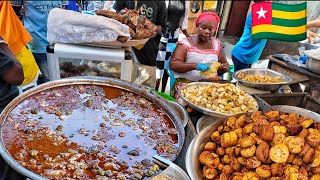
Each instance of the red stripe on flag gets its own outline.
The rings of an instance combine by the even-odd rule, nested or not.
[[[263,24],[272,24],[272,2],[260,2],[252,5],[252,26]]]

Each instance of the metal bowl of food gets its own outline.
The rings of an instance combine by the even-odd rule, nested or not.
[[[270,69],[260,68],[253,68],[251,69],[244,69],[236,71],[233,75],[233,78],[240,82],[244,85],[250,87],[261,90],[270,91],[274,91],[281,87],[283,85],[289,84],[292,80],[291,78],[280,73]]]
[[[306,64],[308,69],[312,72],[320,75],[320,58],[315,56],[307,51],[305,51],[305,55],[306,54],[308,58]]]
[[[1,127],[0,132],[0,153],[5,161],[18,172],[32,179],[60,179],[64,178],[89,179],[140,179],[157,175],[165,170],[153,163],[153,156],[157,154],[172,161],[176,159],[182,148],[184,141],[185,133],[181,118],[176,110],[154,92],[147,88],[114,78],[90,77],[78,77],[49,82],[34,88],[22,94],[13,100],[0,114]]]
[[[255,111],[259,109],[258,104],[256,100],[252,96],[237,88],[232,84],[226,83],[228,84],[221,84],[209,82],[192,82],[194,83],[189,83],[185,85],[178,89],[178,92],[181,97],[186,103],[186,104],[192,108],[209,116],[212,116],[218,118],[224,118],[236,115],[237,114],[242,114],[248,111]],[[194,97],[190,97],[185,93],[191,88],[196,88],[193,92],[202,93],[197,88],[207,87],[205,86],[216,86],[217,91],[215,95],[214,91],[211,96],[210,94],[207,99],[200,94],[192,95],[196,98],[200,98],[199,101],[200,102],[208,101],[205,104],[200,103],[200,105],[196,102],[191,99]],[[235,88],[237,92],[241,91],[242,95],[238,95],[238,94],[228,90]],[[232,103],[237,104],[237,107],[232,107]],[[241,100],[246,99],[246,102]],[[207,107],[206,106],[210,106],[211,108]],[[225,91],[223,90],[225,86]],[[213,96],[217,95],[217,97]],[[226,111],[223,109],[227,109]],[[240,104],[245,103],[247,104]]]
[[[99,63],[97,66],[98,69],[100,74],[104,76],[111,77],[120,78],[121,71],[121,67],[120,63],[108,62],[101,62],[103,63]]]
[[[253,156],[246,154],[245,155],[245,151],[239,153],[240,144],[237,144],[244,139],[239,140],[232,145],[226,145],[221,148],[223,141],[227,143],[226,139],[222,140],[219,136],[221,137],[223,136],[222,132],[226,126],[228,130],[223,132],[224,133],[228,133],[232,131],[237,131],[240,129],[235,126],[231,128],[233,126],[231,122],[226,122],[227,119],[220,119],[215,121],[200,132],[191,143],[188,148],[186,155],[186,168],[189,175],[192,180],[200,180],[209,179],[211,178],[206,178],[204,173],[209,172],[208,175],[213,177],[210,179],[218,179],[222,176],[226,179],[232,179],[237,173],[241,174],[239,176],[244,178],[245,174],[241,172],[242,169],[247,168],[251,171],[256,171],[250,175],[257,177],[254,179],[262,179],[257,176],[258,173],[257,168],[263,165],[270,166],[270,159],[272,163],[275,163],[273,156],[271,159],[268,152],[267,156],[261,156],[262,152],[269,151],[272,146],[272,140],[276,144],[275,140],[272,138],[276,135],[273,134],[281,134],[279,133],[275,133],[275,129],[271,134],[274,136],[270,136],[271,131],[265,131],[263,132],[258,129],[259,133],[254,133],[252,129],[247,131],[250,125],[245,123],[241,131],[242,137],[249,137],[245,135],[249,133],[251,137],[259,136],[256,142],[260,141],[259,145],[266,142],[271,142],[269,148],[261,149],[257,152],[259,148],[257,143],[254,143],[257,148],[254,148],[254,152]],[[277,111],[270,111],[268,118],[269,123],[273,120],[271,119],[277,117],[279,122],[280,116],[285,115],[281,118],[288,118],[286,122],[290,121],[292,123],[295,121],[290,120],[290,116],[294,118],[297,117],[301,123],[297,123],[297,119],[294,124],[290,124],[284,125],[286,131],[285,136],[294,137],[298,135],[299,136],[303,129],[308,128],[316,127],[318,124],[312,124],[320,122],[316,116],[309,116],[305,113],[306,109],[298,108],[300,109],[294,109],[294,112],[285,107],[276,107],[276,109],[283,110],[275,113]],[[215,159],[217,154],[220,160],[219,164],[209,164],[217,161],[213,161],[208,162],[208,166],[214,167],[215,170],[211,171],[207,171],[204,164],[200,162],[200,156],[203,151],[209,151],[215,155],[213,156]],[[233,169],[230,173],[230,169],[219,169],[227,166],[231,166],[237,168],[232,162],[227,159],[229,157],[236,157],[237,161],[234,163],[239,165],[240,160],[239,158],[244,155],[247,157],[238,168],[238,172],[236,172]],[[282,161],[281,163],[286,163],[286,158],[277,158],[276,161]],[[233,154],[227,156],[226,158],[224,158],[228,147],[231,152],[229,152]],[[214,145],[213,150],[208,150],[213,147],[208,142],[215,142],[215,147]],[[268,124],[269,128],[276,129],[271,124]],[[214,131],[219,131],[218,137],[217,134],[213,135]],[[313,122],[310,122],[310,118],[315,118]],[[305,157],[305,154],[300,154],[300,157]],[[237,122],[240,116],[238,114],[236,121]],[[227,175],[220,172],[226,172],[230,175]],[[269,140],[262,139],[268,137],[269,135]],[[253,114],[247,114],[247,118]],[[255,164],[258,166],[256,167],[251,167]],[[219,146],[219,151],[215,150]],[[256,118],[260,118],[256,116],[258,114],[255,114]],[[234,154],[238,151],[238,155]],[[268,160],[263,160],[264,157]],[[303,164],[308,166],[308,164],[303,163]],[[225,126],[221,128],[222,124]],[[299,126],[302,128],[295,128]],[[251,147],[250,145],[244,147]],[[237,150],[233,149],[239,147]],[[295,116],[297,115],[303,115],[301,116]],[[256,164],[253,162],[259,162]],[[305,179],[310,179],[311,177],[307,178]],[[290,115],[286,113],[291,113]],[[217,174],[211,172],[216,172]],[[246,132],[243,130],[246,129]],[[301,117],[305,115],[305,117]],[[238,132],[234,132],[237,134]],[[229,137],[231,138],[231,134]],[[256,158],[260,160],[254,159]],[[284,162],[281,160],[285,160]],[[257,127],[260,128],[261,126]]]

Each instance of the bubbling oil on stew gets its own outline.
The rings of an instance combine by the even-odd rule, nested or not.
[[[111,87],[105,87],[86,85],[72,85],[44,91],[26,99],[11,111],[2,128],[2,138],[6,148],[13,158],[26,168],[42,176],[53,179],[146,179],[159,173],[161,169],[152,161],[152,156],[156,154],[174,160],[178,153],[178,141],[177,130],[164,112],[146,99],[126,91]]]

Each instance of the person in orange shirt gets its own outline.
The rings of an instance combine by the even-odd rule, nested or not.
[[[7,43],[10,49],[14,54],[18,60],[22,65],[24,73],[24,80],[21,86],[28,84],[34,81],[38,77],[39,73],[39,68],[31,52],[26,45],[32,40],[32,38],[19,19],[16,15],[9,1],[0,1],[0,34]]]

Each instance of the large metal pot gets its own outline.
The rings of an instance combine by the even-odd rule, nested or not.
[[[308,58],[306,64],[308,69],[312,72],[320,75],[320,59],[318,58],[313,57],[309,55],[308,54]]]
[[[40,92],[53,88],[66,86],[73,85],[95,85],[112,87],[128,91],[141,96],[151,101],[152,102],[166,113],[173,123],[178,131],[178,137],[179,153],[180,153],[184,142],[185,134],[184,128],[180,117],[177,111],[171,106],[165,100],[159,96],[153,91],[146,87],[132,84],[132,83],[117,79],[112,78],[92,77],[79,77],[75,78],[65,79],[54,81],[52,81],[36,87],[22,94],[9,103],[7,107],[4,109],[0,115],[0,124],[1,122],[0,131],[0,153],[5,161],[13,168],[20,173],[32,179],[45,179],[37,174],[33,173],[22,166],[12,157],[6,149],[3,142],[2,135],[2,128],[4,123],[7,119],[7,117],[13,109],[23,101],[29,97]]]
[[[202,174],[202,168],[200,163],[198,159],[204,147],[207,142],[212,141],[210,137],[213,132],[217,130],[219,126],[223,125],[226,119],[216,119],[213,123],[209,125],[198,134],[190,144],[187,151],[186,156],[186,168],[189,175],[192,180],[198,180],[205,179],[203,175]],[[290,106],[286,106],[283,105],[279,106],[272,106],[273,109],[278,111],[287,112],[292,112],[301,115],[305,116],[314,120],[320,122],[320,115],[318,114],[303,108],[301,108]],[[235,116],[239,118],[239,115]]]

